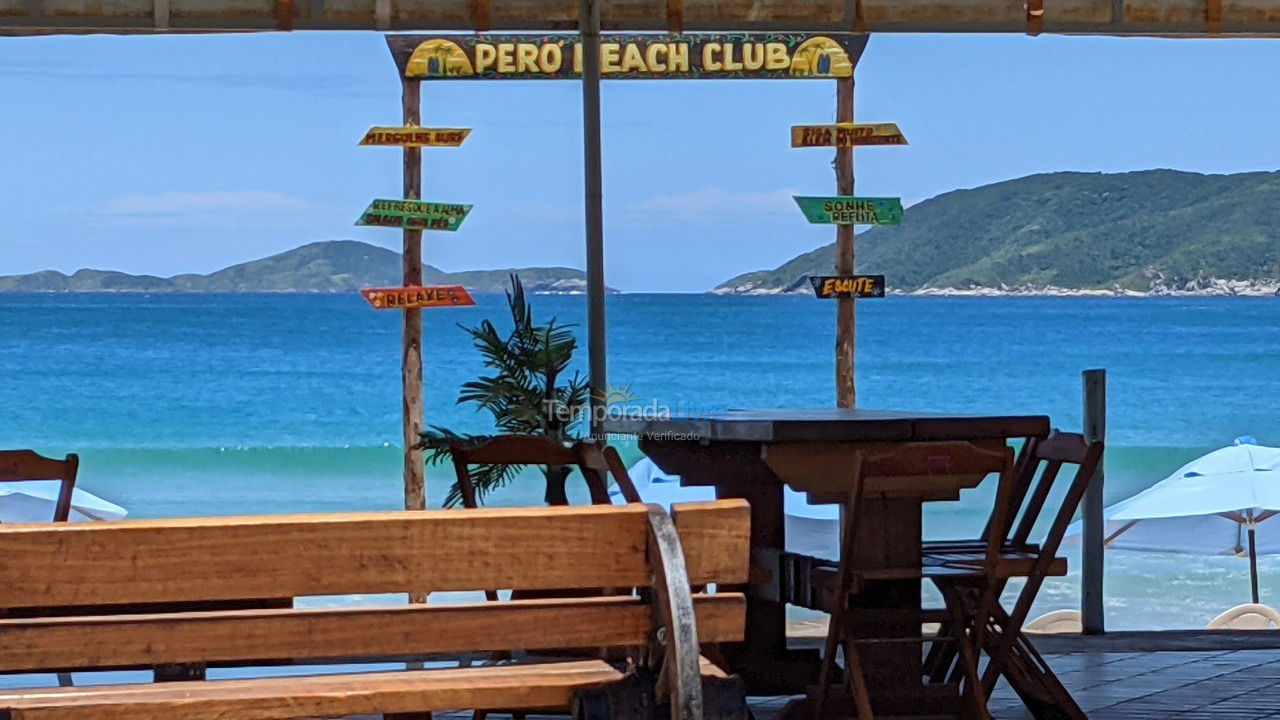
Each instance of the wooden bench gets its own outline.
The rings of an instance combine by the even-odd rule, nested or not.
[[[690,585],[746,583],[748,564],[749,509],[743,500],[678,505],[670,516],[661,507],[640,505],[434,511],[0,526],[0,607],[59,609],[58,616],[0,618],[0,672],[13,673],[139,668],[200,664],[249,667],[280,663],[401,661],[472,652],[566,648],[598,649],[609,661],[579,655],[576,659],[426,670],[0,691],[0,717],[9,720],[273,720],[299,717],[380,714],[388,718],[425,718],[427,711],[461,709],[569,710],[578,718],[653,717],[655,710],[673,718],[746,718],[740,684],[700,658],[700,643],[738,642],[744,635],[745,599],[739,592],[691,593]],[[370,607],[242,609],[136,614],[75,614],[71,608],[230,601],[247,598],[521,589],[594,589],[588,596],[491,602]]]

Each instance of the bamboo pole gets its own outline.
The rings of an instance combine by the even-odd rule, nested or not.
[[[426,495],[423,453],[417,447],[424,420],[423,394],[422,337],[421,309],[405,309],[403,314],[402,369],[402,394],[404,457],[404,485],[405,507],[408,511],[425,509]],[[408,286],[422,285],[422,231],[405,229],[403,233],[403,285]],[[407,199],[421,199],[422,183],[421,148],[404,147],[403,197]],[[420,81],[402,78],[402,109],[404,126],[419,125],[421,120],[420,99]]]
[[[835,345],[836,365],[835,378],[837,406],[841,408],[856,408],[856,386],[855,365],[856,343],[856,307],[854,298],[837,298],[836,339]],[[852,275],[855,268],[855,227],[851,225],[836,225],[836,274],[842,276]],[[835,170],[837,182],[837,195],[850,196],[854,194],[854,174],[853,151],[852,147],[836,149]],[[837,80],[837,123],[850,123],[854,122],[854,99],[855,83],[852,76]]]
[[[600,0],[580,0],[580,32],[583,57],[582,92],[583,101],[584,175],[588,320],[588,344],[591,432],[598,435],[600,416],[598,409],[603,407],[607,388],[606,329],[602,196],[602,171],[600,87]]]
[[[1104,479],[1103,464],[1099,463],[1095,476],[1087,489],[1083,500],[1082,577],[1081,609],[1084,634],[1102,634],[1105,630],[1104,607]],[[1083,371],[1083,433],[1087,441],[1106,441],[1106,372],[1103,368]]]

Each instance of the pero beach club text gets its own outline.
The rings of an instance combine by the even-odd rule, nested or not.
[[[600,65],[602,77],[609,79],[677,78],[849,78],[854,70],[849,51],[857,36],[766,33],[758,34],[602,35]],[[582,47],[572,35],[532,36],[426,36],[406,35],[389,37],[389,43],[404,76],[411,79],[563,79],[580,77],[582,70]]]

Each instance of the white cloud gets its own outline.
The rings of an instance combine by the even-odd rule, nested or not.
[[[780,189],[763,192],[742,192],[710,187],[686,193],[654,196],[627,209],[625,215],[628,222],[645,225],[658,221],[665,222],[674,221],[683,224],[716,224],[736,219],[751,218],[760,219],[766,217],[798,213],[793,197],[798,191],[791,189]]]
[[[94,224],[117,226],[177,226],[194,227],[297,226],[318,209],[302,197],[269,191],[235,191],[132,193],[112,198],[92,214]]]

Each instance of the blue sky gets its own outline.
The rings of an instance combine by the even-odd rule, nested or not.
[[[395,248],[397,231],[351,226],[370,198],[399,196],[399,152],[355,145],[368,126],[399,122],[399,84],[382,36],[356,33],[222,36],[0,38],[0,128],[5,139],[0,184],[0,274],[93,267],[164,275],[213,269],[321,239],[354,238]],[[899,123],[912,145],[857,150],[857,194],[899,196],[908,204],[951,190],[1040,172],[1066,170],[1114,172],[1162,167],[1217,173],[1280,168],[1280,42],[1264,40],[1172,40],[995,36],[874,36],[858,69],[857,116],[860,121]],[[788,126],[833,120],[833,81],[707,81],[612,81],[603,88],[607,257],[609,284],[630,291],[702,291],[739,272],[771,267],[832,239],[831,227],[807,225],[789,195],[832,193],[831,151],[789,148]],[[475,128],[463,148],[426,151],[425,198],[476,205],[459,233],[428,235],[425,260],[447,270],[537,265],[583,266],[580,88],[572,81],[424,83],[423,124]]]

